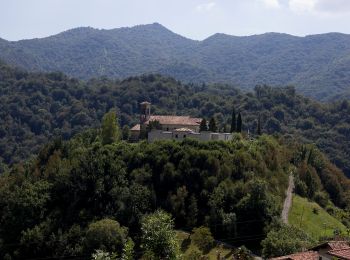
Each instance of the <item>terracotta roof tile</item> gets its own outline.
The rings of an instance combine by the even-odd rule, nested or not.
[[[137,124],[131,128],[130,131],[140,131],[140,124]]]
[[[271,258],[270,260],[317,260],[319,259],[319,255],[317,252],[311,251],[306,251],[308,252],[303,252],[289,255],[285,256],[283,256],[275,258]]]
[[[332,250],[344,249],[349,248],[349,243],[346,241],[333,241],[328,243]]]
[[[319,250],[317,249],[322,248],[329,247],[330,249],[331,250],[335,250],[340,249],[347,248],[349,247],[349,243],[346,241],[327,241],[329,242],[325,242],[310,249],[313,250]]]
[[[200,118],[194,118],[187,116],[169,116],[157,115],[153,115],[144,123],[147,124],[151,121],[159,121],[160,124],[165,125],[182,125],[199,126],[202,119]]]
[[[329,252],[327,253],[331,255],[339,258],[342,259],[350,260],[350,247],[347,248],[339,249],[329,251]]]

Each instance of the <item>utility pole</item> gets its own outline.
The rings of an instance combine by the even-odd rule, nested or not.
[[[299,226],[301,229],[302,220],[304,212],[304,208],[305,209],[303,205],[303,208],[300,220]]]

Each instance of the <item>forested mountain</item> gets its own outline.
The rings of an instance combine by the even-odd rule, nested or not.
[[[208,235],[234,245],[254,245],[257,250],[260,243],[268,235],[270,239],[262,243],[265,256],[273,256],[280,253],[291,253],[311,245],[314,241],[298,228],[288,227],[288,236],[278,243],[278,251],[272,250],[271,239],[276,239],[276,231],[286,229],[279,221],[282,203],[290,172],[294,172],[296,180],[296,193],[315,201],[349,227],[349,213],[344,210],[350,205],[349,195],[350,181],[315,148],[263,135],[253,140],[242,138],[241,134],[236,134],[231,142],[201,142],[188,139],[181,142],[166,141],[153,143],[142,142],[131,144],[112,137],[111,142],[103,144],[105,130],[93,129],[77,135],[69,141],[57,140],[46,145],[34,159],[14,166],[10,171],[0,175],[0,259],[35,259],[42,258],[89,259],[94,250],[99,249],[121,256],[125,255],[127,240],[133,239],[135,247],[128,248],[135,256],[121,259],[200,259],[186,255],[179,258],[174,233],[171,228],[190,230],[205,225]],[[204,240],[204,246],[199,246],[202,255],[211,244],[201,232],[199,238]],[[160,212],[153,213],[157,208],[170,212],[169,218]],[[174,227],[170,219],[174,217]],[[175,257],[163,257],[171,254]]]
[[[287,137],[297,139],[307,143],[315,143],[339,167],[344,170],[346,174],[350,175],[350,106],[348,101],[341,101],[333,103],[319,103],[296,93],[294,88],[290,87],[282,88],[273,88],[266,86],[256,87],[253,93],[244,93],[228,85],[183,84],[171,78],[154,75],[149,75],[128,78],[122,81],[115,81],[101,78],[84,82],[66,76],[61,73],[29,73],[1,64],[0,69],[0,156],[6,164],[17,162],[38,152],[40,147],[52,137],[62,136],[65,140],[87,128],[98,127],[102,116],[112,108],[117,109],[120,126],[137,124],[139,109],[139,103],[146,100],[152,102],[152,113],[187,115],[208,118],[215,117],[221,129],[229,129],[233,107],[242,114],[244,132],[256,133],[258,116],[261,120],[263,133],[276,134],[280,133]]]
[[[261,84],[274,85],[295,85],[298,91],[312,97],[322,100],[337,98],[345,93],[349,96],[350,80],[350,36],[336,33],[298,37],[285,34],[270,33],[245,37],[236,37],[223,34],[216,34],[202,41],[196,41],[185,38],[170,31],[159,24],[152,24],[126,28],[107,30],[99,30],[91,28],[79,28],[70,30],[51,37],[13,42],[0,40],[0,57],[7,62],[30,70],[41,71],[61,71],[69,75],[83,79],[102,76],[121,78],[146,73],[159,73],[169,75],[185,82],[214,82],[228,83],[247,89]]]

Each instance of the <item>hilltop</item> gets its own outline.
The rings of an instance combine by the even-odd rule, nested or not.
[[[61,71],[69,75],[83,79],[104,76],[121,79],[130,76],[147,73],[159,73],[174,77],[185,82],[205,83],[228,83],[244,89],[251,89],[256,85],[264,84],[276,86],[294,85],[298,91],[308,96],[321,100],[338,99],[345,95],[349,96],[350,80],[350,35],[334,33],[298,37],[285,34],[271,33],[242,37],[233,36],[222,34],[216,34],[202,41],[197,41],[186,38],[172,32],[159,23],[108,30],[100,30],[88,27],[74,29],[46,38],[12,42],[0,40],[0,58],[11,64],[19,66],[32,71]]]

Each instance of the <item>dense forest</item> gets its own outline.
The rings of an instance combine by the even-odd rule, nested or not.
[[[255,85],[264,84],[275,86],[295,85],[299,92],[320,100],[339,99],[345,94],[350,97],[349,85],[350,77],[349,69],[350,65],[350,36],[336,33],[298,37],[285,34],[270,33],[245,37],[238,37],[221,34],[216,34],[202,41],[196,41],[185,38],[170,31],[158,23],[139,26],[109,30],[99,30],[91,28],[76,28],[47,38],[27,40],[12,42],[0,39],[0,58],[13,65],[19,66],[32,71],[61,71],[71,76],[83,79],[104,76],[121,79],[127,77],[147,73],[158,73],[171,76],[183,81],[197,83],[206,82],[225,83],[251,90]]]
[[[241,113],[243,122],[243,131],[256,135],[258,118],[260,117],[263,134],[283,134],[286,138],[297,139],[306,143],[313,143],[328,155],[331,161],[343,170],[346,174],[350,175],[350,107],[348,101],[341,101],[330,103],[319,103],[298,94],[293,87],[275,88],[264,86],[257,86],[253,92],[244,93],[227,85],[184,84],[171,78],[154,75],[149,75],[128,78],[122,81],[104,79],[95,79],[85,82],[70,78],[61,73],[28,73],[19,69],[13,68],[1,63],[0,68],[0,158],[0,171],[4,171],[6,164],[11,164],[36,154],[42,145],[52,138],[61,136],[66,140],[85,129],[99,126],[102,116],[112,108],[116,109],[121,127],[125,125],[131,126],[138,121],[139,103],[146,100],[152,102],[152,113],[187,115],[208,118],[215,117],[221,130],[230,130],[232,108]]]
[[[134,144],[119,140],[121,130],[115,127],[115,118],[106,116],[103,120],[102,131],[98,128],[84,131],[68,141],[57,139],[47,144],[36,157],[24,163],[17,164],[0,176],[0,259],[40,259],[46,257],[80,259],[87,259],[98,249],[97,254],[115,254],[122,259],[180,259],[173,229],[194,230],[191,238],[198,243],[201,255],[209,245],[205,242],[213,241],[213,237],[234,245],[251,245],[258,250],[262,240],[262,253],[267,256],[299,250],[315,242],[299,229],[290,228],[285,246],[279,246],[278,252],[273,250],[276,231],[286,229],[279,220],[289,173],[293,172],[296,177],[297,193],[317,202],[349,226],[349,215],[345,209],[350,207],[350,181],[312,145],[300,145],[289,140],[263,135],[254,139],[244,139],[241,134],[235,134],[231,142],[200,142],[188,139],[182,142],[166,141],[152,143],[142,142]],[[192,254],[183,259],[197,259]],[[104,131],[112,127],[114,131]]]

